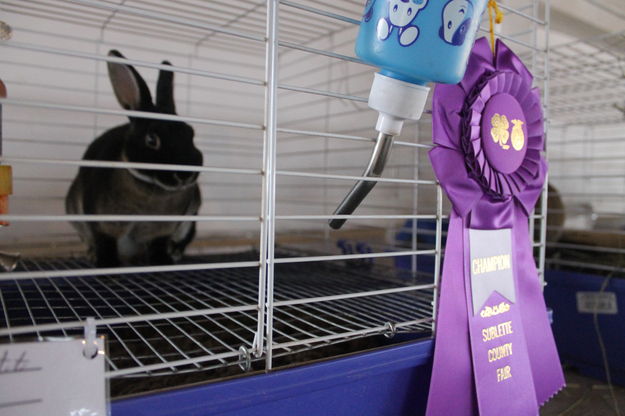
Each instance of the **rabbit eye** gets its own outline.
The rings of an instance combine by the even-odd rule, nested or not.
[[[159,137],[154,134],[148,134],[145,139],[145,143],[147,147],[157,150],[159,149],[161,144],[160,141]]]

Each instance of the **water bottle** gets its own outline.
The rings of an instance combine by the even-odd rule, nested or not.
[[[368,101],[369,106],[379,112],[376,129],[379,133],[371,159],[364,173],[363,177],[380,177],[395,136],[399,135],[405,120],[418,120],[421,116],[429,93],[428,82],[457,84],[463,77],[481,18],[488,0],[367,0],[356,44],[356,54],[363,60],[380,68],[375,75]],[[360,180],[352,189],[333,215],[350,215],[375,185],[375,181]],[[333,218],[330,222],[331,227],[337,229],[343,225],[347,218]]]

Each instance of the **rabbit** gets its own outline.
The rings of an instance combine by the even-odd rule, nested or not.
[[[201,195],[197,180],[198,172],[157,170],[81,167],[70,187],[66,199],[66,210],[68,214],[131,215],[196,215],[201,205]],[[195,236],[195,222],[73,222],[72,224],[88,247],[90,257],[98,267],[114,267],[119,265],[148,264],[158,265],[173,264],[180,260],[185,249]],[[83,156],[84,160],[155,163],[201,166],[203,162],[203,154],[193,145],[194,131],[190,125],[180,121],[168,121],[129,116],[129,123],[109,129],[91,143]],[[108,73],[116,98],[124,109],[155,113],[176,114],[173,91],[173,71],[161,70],[157,81],[156,100],[154,105],[148,86],[132,65],[108,62]],[[112,57],[125,58],[118,50],[111,50],[108,55]],[[163,65],[171,65],[166,60]]]

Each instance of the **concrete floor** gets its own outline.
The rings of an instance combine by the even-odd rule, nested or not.
[[[614,402],[608,385],[602,381],[584,376],[580,374],[573,369],[565,369],[565,375],[567,387],[557,395],[541,409],[540,416],[625,416],[625,387],[614,386],[614,392],[620,413],[615,408]]]

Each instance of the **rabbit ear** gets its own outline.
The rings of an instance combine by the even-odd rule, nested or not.
[[[156,107],[160,112],[170,114],[176,114],[175,107],[173,89],[173,81],[174,75],[172,71],[160,70],[157,86]],[[163,60],[162,65],[171,65],[171,63]]]
[[[116,97],[121,106],[128,110],[148,111],[153,108],[151,95],[146,83],[137,71],[130,65],[118,63],[108,62],[108,71],[110,80]],[[125,58],[118,50],[110,50],[108,56],[121,58]]]

